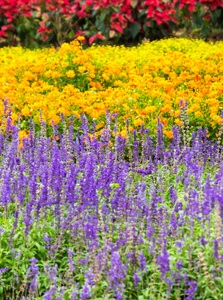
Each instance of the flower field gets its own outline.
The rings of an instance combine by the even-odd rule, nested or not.
[[[54,48],[32,51],[17,47],[0,49],[0,70],[1,76],[0,95],[7,98],[12,108],[12,119],[16,122],[20,114],[20,124],[26,136],[31,115],[38,124],[39,122],[39,112],[42,108],[42,117],[51,128],[53,119],[55,124],[59,122],[62,111],[66,119],[74,114],[78,119],[84,112],[91,122],[95,119],[98,130],[104,126],[106,110],[112,113],[118,113],[121,135],[126,136],[125,120],[129,117],[131,130],[139,128],[143,123],[155,134],[158,115],[164,126],[164,134],[171,139],[173,125],[181,125],[180,114],[180,102],[183,98],[188,104],[188,117],[193,130],[201,126],[207,127],[210,138],[216,137],[221,123],[220,113],[223,106],[223,49],[223,43],[219,42],[215,44],[207,43],[201,40],[171,39],[145,43],[137,47],[132,48],[104,46],[91,48],[83,50],[80,39],[69,44],[65,43],[57,52]],[[77,120],[76,125],[81,125]]]
[[[63,44],[60,49],[26,50],[20,47],[0,49],[1,79],[0,91],[2,96],[1,109],[0,152],[0,300],[61,300],[112,299],[166,300],[221,299],[223,292],[223,252],[222,248],[223,212],[223,148],[222,144],[223,124],[223,95],[223,43],[210,44],[200,40],[172,39],[144,43],[132,48],[104,46],[94,46],[84,51],[81,43],[82,37],[69,44]]]
[[[6,136],[1,134],[1,161],[0,270],[1,287],[0,291],[2,299],[72,299],[220,299],[223,287],[222,280],[222,214],[223,210],[222,191],[223,166],[221,162],[222,148],[219,143],[212,144],[207,139],[205,131],[199,130],[193,134],[191,145],[187,144],[189,136],[184,137],[186,144],[181,143],[181,132],[178,126],[174,127],[173,138],[168,148],[164,145],[162,124],[158,122],[157,139],[153,140],[146,129],[141,129],[142,140],[137,140],[135,131],[132,144],[117,134],[117,125],[112,124],[111,116],[107,114],[107,123],[100,140],[94,137],[94,128],[89,128],[87,118],[82,119],[81,134],[74,139],[73,121],[68,128],[63,118],[63,133],[59,136],[57,126],[54,127],[54,136],[60,138],[60,146],[55,139],[46,138],[46,123],[41,121],[41,134],[35,138],[32,121],[30,125],[30,138],[24,141],[23,147],[18,152],[19,140],[19,129],[8,121]],[[112,132],[116,136],[113,150],[111,146]],[[89,138],[90,131],[94,138]]]

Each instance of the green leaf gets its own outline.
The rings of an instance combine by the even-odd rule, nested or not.
[[[141,12],[139,12],[138,16],[141,17],[145,15],[146,11],[146,9],[142,9]]]
[[[102,12],[102,13],[100,17],[100,20],[103,21],[104,21],[108,13],[106,9]]]
[[[27,19],[24,24],[24,26],[26,30],[30,30],[31,29],[31,25],[29,21]]]
[[[203,37],[207,37],[210,32],[210,28],[206,26],[201,28],[203,29],[201,30],[202,34]]]
[[[135,39],[135,38],[138,34],[139,33],[141,28],[140,24],[135,22],[136,23],[131,23],[130,25],[130,29],[133,39]]]
[[[138,2],[138,0],[132,0],[130,4],[132,8],[135,8],[137,6]]]
[[[94,9],[91,14],[93,18],[94,17],[97,15],[99,9]]]
[[[34,244],[37,248],[39,252],[44,253],[46,251],[44,247],[38,243],[36,242],[34,242]]]
[[[100,31],[104,30],[105,26],[104,21],[100,19],[98,20],[97,20],[95,24],[98,30],[99,31]]]
[[[161,31],[163,35],[167,38],[169,37],[168,33],[162,28],[161,27]]]

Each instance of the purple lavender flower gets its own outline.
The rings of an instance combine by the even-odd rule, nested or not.
[[[171,293],[171,289],[174,282],[169,278],[165,278],[165,282],[169,285],[168,286],[166,294],[166,299],[169,299],[169,297]]]
[[[60,295],[58,296],[57,296],[56,300],[61,300],[65,299],[63,298],[65,290],[65,287],[62,287],[60,291]]]
[[[73,248],[69,248],[68,251],[68,257],[69,269],[72,273],[75,269],[74,264],[77,264],[75,263],[77,262],[73,261],[72,256],[73,255],[75,254],[72,249]]]
[[[33,278],[32,279],[31,283],[30,284],[29,290],[30,294],[34,294],[38,287],[39,283],[38,277],[39,273],[39,269],[37,265],[35,264],[39,261],[37,259],[33,258],[32,257],[29,261],[31,262],[31,266],[28,269],[29,273],[29,277]]]
[[[77,295],[80,293],[77,291],[77,288],[74,288],[72,291],[71,299],[69,300],[78,300],[78,299]]]
[[[137,273],[134,273],[133,277],[134,281],[134,285],[136,288],[137,290],[138,288],[138,286],[141,279],[140,278]]]
[[[183,267],[183,263],[181,259],[178,261],[177,262],[175,265],[178,270],[179,270]]]
[[[1,268],[0,270],[0,274],[2,274],[8,271],[9,269],[9,267],[4,267],[6,268]]]
[[[139,257],[140,271],[144,271],[147,272],[147,270],[146,266],[147,262],[146,258],[143,253],[144,252],[140,252]]]
[[[109,288],[114,290],[116,297],[121,297],[121,295],[123,291],[123,281],[125,280],[126,272],[126,268],[122,263],[120,259],[120,255],[118,251],[113,251],[111,257],[111,268],[109,272],[108,271],[109,279],[109,284],[110,284]]]
[[[157,264],[160,268],[161,276],[162,279],[164,279],[166,272],[170,271],[169,260],[169,256],[168,252],[166,248],[166,242],[164,238],[165,243],[164,244],[163,251],[157,258]]]
[[[55,295],[56,295],[57,291],[57,281],[58,266],[56,265],[53,267],[44,267],[45,269],[49,274],[49,279],[52,283],[52,285],[50,287],[49,291],[46,291],[44,294],[44,300],[53,300]]]
[[[83,300],[89,299],[91,296],[91,286],[86,282],[83,287],[82,291],[80,295],[80,299]]]
[[[203,246],[205,246],[208,242],[205,240],[204,235],[202,235],[200,240],[200,244]]]
[[[197,288],[197,282],[195,281],[188,281],[189,288],[185,291],[185,294],[187,294],[187,298],[186,296],[185,300],[190,300],[197,299],[194,296],[195,292],[196,294]]]

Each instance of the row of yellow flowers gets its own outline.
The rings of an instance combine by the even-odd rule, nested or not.
[[[66,116],[74,115],[79,118],[82,112],[92,119],[97,119],[98,129],[105,121],[105,114],[107,109],[110,113],[118,113],[121,134],[126,135],[125,124],[126,117],[130,119],[131,129],[140,127],[143,122],[148,127],[155,131],[158,115],[164,125],[164,133],[170,138],[172,134],[171,129],[173,124],[181,125],[180,114],[180,102],[183,98],[188,102],[188,114],[192,127],[203,125],[216,131],[221,121],[220,113],[223,106],[223,42],[214,43],[206,43],[201,40],[177,39],[169,39],[144,43],[135,47],[128,48],[123,46],[94,46],[83,51],[81,37],[69,44],[65,42],[57,52],[54,48],[31,51],[20,47],[0,49],[0,91],[2,108],[0,114],[3,115],[3,97],[7,98],[12,108],[12,118],[16,122],[20,113],[22,128],[27,130],[30,116],[38,123],[40,110],[48,125],[59,122],[61,111]]]

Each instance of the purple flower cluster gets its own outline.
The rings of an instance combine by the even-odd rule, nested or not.
[[[223,163],[216,167],[216,153],[218,145],[207,140],[204,132],[201,128],[198,133],[194,134],[191,142],[181,143],[181,132],[178,126],[173,128],[173,139],[167,147],[163,133],[162,124],[158,122],[157,140],[151,137],[148,130],[134,131],[131,141],[117,135],[117,124],[112,123],[111,116],[107,115],[107,124],[101,137],[96,138],[95,129],[89,126],[87,118],[83,115],[81,128],[75,129],[71,118],[71,124],[68,128],[62,116],[63,133],[60,126],[54,126],[54,140],[46,136],[46,124],[41,120],[41,131],[39,135],[34,132],[35,124],[30,120],[30,137],[23,140],[23,147],[19,150],[19,129],[11,124],[9,118],[7,124],[7,134],[0,133],[0,205],[8,218],[13,220],[10,232],[7,237],[5,228],[1,230],[0,238],[8,238],[8,251],[14,261],[17,246],[15,236],[18,231],[24,230],[24,244],[27,245],[34,229],[38,228],[44,254],[40,263],[41,254],[37,250],[38,260],[32,256],[28,259],[28,288],[30,297],[34,297],[39,293],[40,279],[45,275],[47,279],[47,288],[42,293],[43,299],[63,299],[65,291],[69,294],[71,299],[90,299],[97,296],[124,299],[129,297],[128,290],[143,292],[143,286],[151,287],[149,294],[153,292],[152,285],[156,286],[160,279],[168,296],[175,285],[179,288],[179,282],[185,278],[187,271],[195,270],[192,254],[196,255],[197,244],[205,252],[207,236],[200,238],[207,229],[207,224],[211,224],[212,213],[217,209],[220,225],[214,241],[210,241],[213,250],[212,257],[219,265],[221,257],[219,245],[222,245],[221,226],[223,219]],[[186,281],[180,287],[185,293],[186,299],[194,299],[197,288],[197,281]],[[7,266],[0,263],[0,274],[6,276]],[[179,257],[176,261],[172,258],[174,254]],[[215,170],[206,176],[209,169]],[[143,147],[140,139],[143,135]],[[22,259],[26,259],[26,255],[21,255]],[[195,234],[198,227],[200,232]],[[188,256],[186,261],[184,255]]]

